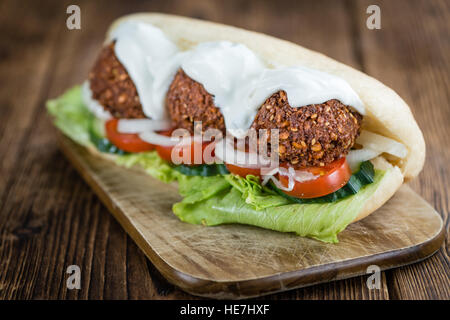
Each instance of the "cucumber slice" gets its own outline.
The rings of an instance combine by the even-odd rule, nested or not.
[[[203,165],[197,165],[193,166],[179,165],[173,167],[175,170],[185,175],[190,176],[209,176],[222,175],[229,174],[229,172],[224,164],[213,164],[209,165],[205,164]]]

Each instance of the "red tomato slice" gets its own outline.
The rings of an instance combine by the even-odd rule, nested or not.
[[[120,149],[129,152],[141,152],[153,150],[155,146],[146,142],[139,138],[138,134],[129,134],[119,133],[117,130],[118,123],[118,119],[112,119],[105,122],[106,135],[109,141]]]
[[[295,181],[293,190],[289,191],[282,191],[291,196],[299,198],[314,198],[324,196],[333,193],[345,185],[349,180],[351,176],[351,171],[345,157],[343,157],[324,167],[315,167],[305,168],[304,170],[316,175],[320,175],[321,176],[313,180],[302,182]],[[279,175],[279,180],[283,186],[288,187],[289,179],[288,177]],[[286,164],[281,166],[286,167]]]
[[[234,165],[230,164],[225,164],[228,170],[229,171],[233,174],[238,175],[244,178],[246,178],[247,175],[251,175],[259,177],[261,176],[260,169],[261,168],[247,168]]]
[[[211,163],[209,157],[206,157],[207,153],[210,153],[213,158],[214,154],[212,142],[204,142],[202,143],[194,141],[191,144],[183,147],[177,146],[168,146],[156,145],[156,150],[161,158],[172,163],[174,162],[172,158],[172,152],[175,152],[177,160],[181,160],[181,163],[187,165],[198,165],[207,163]],[[197,159],[195,159],[195,150],[202,150],[201,159],[197,155]],[[160,133],[165,135],[170,136],[172,131],[168,131]],[[188,152],[188,154],[184,155],[184,152]],[[176,162],[179,164],[180,161]]]

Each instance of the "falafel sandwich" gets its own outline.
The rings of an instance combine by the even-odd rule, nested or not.
[[[425,152],[423,136],[408,106],[395,92],[369,76],[320,54],[291,43],[261,34],[210,22],[163,14],[145,13],[122,17],[111,26],[104,44],[84,83],[71,89],[60,97],[48,102],[47,107],[57,126],[63,133],[95,154],[125,167],[139,166],[152,176],[167,183],[176,182],[183,201],[173,204],[173,212],[181,221],[208,226],[230,223],[247,224],[282,232],[290,232],[328,242],[337,242],[337,235],[349,224],[364,218],[385,203],[406,180],[415,177],[423,167]]]

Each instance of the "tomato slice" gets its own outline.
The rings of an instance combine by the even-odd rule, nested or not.
[[[119,119],[112,119],[105,122],[106,135],[109,141],[120,149],[129,152],[140,152],[149,151],[155,149],[155,146],[146,142],[139,138],[138,134],[126,134],[118,132],[117,128]]]
[[[213,159],[209,159],[214,157],[213,142],[200,142],[194,141],[189,145],[181,147],[179,146],[168,146],[156,145],[156,150],[161,158],[169,162],[173,163],[176,161],[177,164],[194,165],[198,165],[207,163],[209,164],[213,162]],[[168,131],[159,133],[165,135],[170,136],[172,131]],[[197,156],[197,160],[194,153],[199,150],[201,150],[202,154]],[[173,152],[177,159],[176,160],[171,157]],[[208,152],[212,157],[207,156]],[[185,155],[185,151],[187,154]]]
[[[233,174],[238,175],[244,178],[246,178],[247,175],[251,175],[259,177],[261,176],[260,169],[261,168],[251,168],[241,167],[236,165],[228,164],[225,163],[225,165],[229,171]]]
[[[295,181],[293,190],[289,191],[282,191],[291,196],[299,198],[314,198],[324,196],[332,193],[338,190],[348,182],[351,176],[351,171],[345,157],[343,157],[324,167],[311,167],[303,169],[315,175],[319,175],[319,177],[315,179],[302,182]],[[279,175],[279,179],[282,185],[288,188],[289,181],[289,177]],[[282,165],[283,167],[287,167],[286,165]]]

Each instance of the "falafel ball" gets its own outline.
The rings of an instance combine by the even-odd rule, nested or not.
[[[223,116],[218,108],[214,104],[214,97],[206,91],[202,84],[199,83],[187,76],[183,70],[179,69],[174,78],[168,90],[166,99],[166,103],[171,120],[174,127],[188,129],[192,135],[194,132],[194,122],[202,121],[202,133],[209,129],[217,129],[225,133],[225,125]]]
[[[279,129],[279,161],[288,162],[296,168],[315,166],[324,166],[346,155],[355,142],[360,132],[362,116],[337,100],[333,99],[321,104],[310,105],[294,108],[289,105],[288,98],[285,91],[278,91],[268,98],[260,108],[251,127],[259,132],[259,129]],[[168,91],[166,102],[173,125],[178,128],[184,128],[193,133],[194,129],[194,121],[202,121],[202,127],[203,131],[213,127],[225,133],[224,118],[219,109],[214,104],[214,97],[206,91],[202,85],[189,77],[180,69],[177,73]]]
[[[337,100],[330,100],[323,103],[294,108],[289,105],[287,96],[285,91],[279,91],[267,99],[259,110],[252,125],[253,129],[279,129],[279,146],[278,150],[280,162],[288,162],[297,168],[312,166],[324,166],[346,155],[355,142],[360,132],[362,116]]]
[[[125,68],[117,58],[114,49],[115,43],[114,42],[104,47],[89,74],[90,87],[92,92],[93,98],[97,100],[114,118],[145,118],[137,91],[133,82]]]

